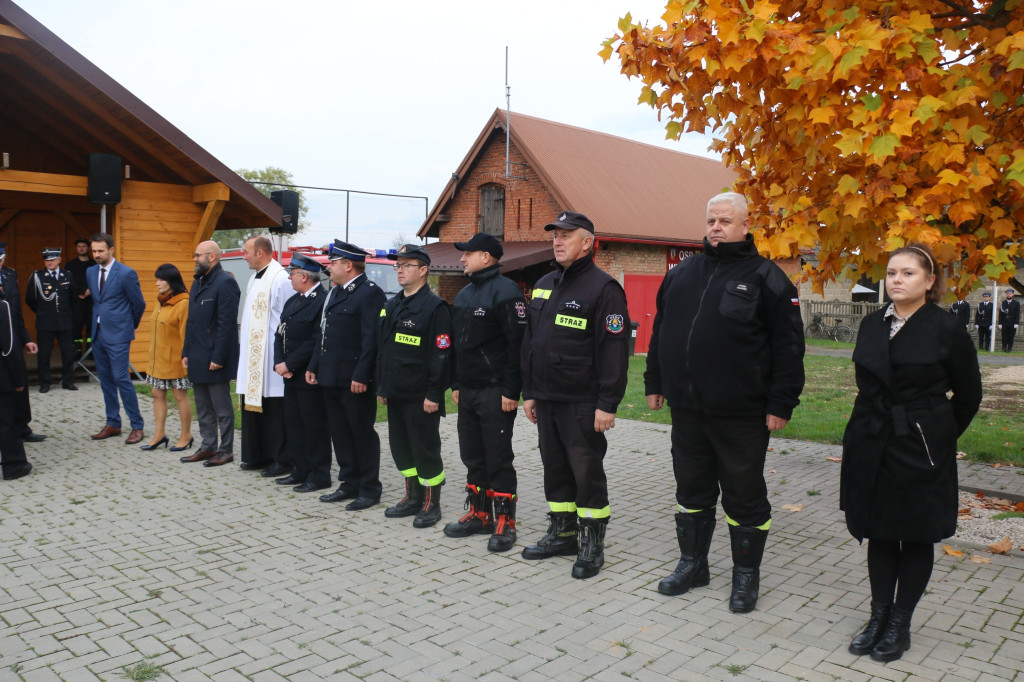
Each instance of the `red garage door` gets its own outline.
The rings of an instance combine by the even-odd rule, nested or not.
[[[634,275],[626,274],[624,278],[624,287],[627,299],[628,310],[631,321],[639,323],[635,348],[635,353],[646,353],[649,346],[654,318],[656,311],[656,297],[664,275]]]

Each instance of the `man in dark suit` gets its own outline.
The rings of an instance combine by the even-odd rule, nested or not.
[[[986,291],[982,293],[983,299],[978,305],[975,315],[975,325],[978,331],[979,343],[979,349],[988,350],[990,346],[991,338],[991,331],[993,319],[993,306],[990,292]]]
[[[235,426],[234,409],[230,391],[230,382],[237,368],[239,349],[237,318],[240,290],[235,278],[220,265],[221,250],[215,241],[204,241],[197,246],[194,255],[195,277],[190,290],[189,313],[182,353],[182,362],[192,383],[197,415],[202,442],[194,454],[180,458],[182,462],[204,462],[204,466],[219,466],[232,461]]]
[[[375,392],[372,388],[377,354],[377,324],[387,297],[383,291],[365,276],[365,250],[336,239],[330,251],[330,279],[335,285],[328,294],[307,375],[308,382],[322,387],[327,416],[327,422],[339,467],[340,485],[336,491],[320,497],[321,502],[336,502],[352,499],[345,509],[352,511],[367,509],[379,503],[382,487],[379,477],[380,457],[380,441],[374,427],[376,416]]]
[[[950,312],[957,317],[962,325],[969,330],[971,314],[971,305],[965,300],[959,299],[950,304]]]
[[[26,293],[26,304],[36,315],[37,340],[40,351],[38,357],[39,393],[49,392],[51,378],[50,361],[54,339],[59,344],[62,363],[62,387],[67,390],[77,390],[73,378],[74,349],[72,337],[73,305],[75,285],[74,277],[66,270],[60,269],[61,250],[58,246],[42,250],[45,266],[31,275]]]
[[[1019,326],[1021,312],[1020,303],[1014,299],[1015,291],[1011,288],[1005,289],[1005,298],[1000,304],[998,318],[998,326],[1002,333],[1002,348],[1003,352],[1012,352],[1015,334]]]
[[[274,481],[280,485],[292,485],[295,492],[305,493],[325,489],[331,486],[330,461],[331,447],[322,391],[306,381],[306,371],[315,348],[325,299],[327,292],[321,284],[323,268],[318,262],[299,253],[295,253],[288,268],[291,284],[296,293],[285,302],[275,334],[274,347],[274,371],[284,379],[284,408],[286,439],[294,467],[291,473]]]
[[[24,322],[16,271],[4,266],[6,242],[0,242],[0,300],[6,300],[10,305],[9,313],[13,324],[8,334],[9,339],[13,333],[13,345],[22,347],[31,355],[37,353],[38,347],[32,341]],[[32,419],[28,390],[15,392],[13,403],[13,415],[16,435],[24,442],[42,442],[47,436],[33,433],[29,424]]]
[[[90,438],[99,440],[121,435],[121,420],[118,393],[132,428],[125,444],[136,444],[142,441],[144,423],[130,376],[129,355],[131,343],[146,306],[136,272],[114,259],[114,241],[110,234],[98,233],[93,235],[91,243],[92,254],[97,264],[87,270],[87,281],[94,300],[91,328],[93,354],[104,398],[106,423],[102,429]]]
[[[2,267],[5,243],[0,242],[0,474],[4,480],[13,480],[27,475],[33,468],[27,460],[23,443],[17,431],[16,416],[19,411],[19,402],[21,395],[27,393],[27,374],[21,349],[21,330],[17,328],[20,314],[20,301],[17,297],[9,299],[6,273],[11,271]]]
[[[91,256],[90,243],[88,239],[79,239],[75,242],[77,257],[67,262],[65,266],[72,276],[74,284],[74,297],[72,301],[73,318],[72,323],[72,339],[77,343],[80,339],[81,343],[76,353],[79,358],[85,350],[86,343],[90,336],[90,322],[92,306],[92,298],[87,283],[86,273],[87,269],[96,263]]]

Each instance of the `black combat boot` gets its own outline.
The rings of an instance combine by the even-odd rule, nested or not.
[[[418,528],[426,528],[434,526],[440,520],[442,515],[440,503],[442,480],[441,484],[434,486],[424,487],[425,494],[422,509],[417,513],[412,526]]]
[[[525,547],[522,553],[523,558],[529,560],[538,560],[558,556],[578,554],[577,533],[577,516],[575,512],[549,512],[549,526],[546,533],[536,544]]]
[[[733,570],[732,589],[729,605],[730,611],[737,613],[747,613],[753,611],[758,600],[759,582],[759,571],[768,532],[755,527],[729,525],[734,566]]]
[[[890,662],[900,659],[905,651],[910,649],[910,631],[912,612],[894,605],[891,610],[887,624],[881,638],[871,651],[870,655],[872,659],[882,662]]]
[[[571,574],[574,579],[587,579],[597,575],[604,563],[604,543],[607,526],[609,519],[580,518],[578,522],[578,543],[579,549],[577,559],[573,566]]]
[[[416,476],[405,477],[405,496],[395,505],[385,509],[385,516],[389,518],[397,518],[411,516],[417,514],[423,506],[423,488]]]
[[[480,533],[491,532],[491,520],[490,499],[488,495],[488,491],[476,485],[466,483],[467,496],[465,504],[466,513],[457,521],[446,524],[443,531],[446,536],[454,538],[461,538]]]
[[[875,647],[882,637],[887,625],[892,605],[886,602],[882,603],[871,602],[871,615],[865,629],[853,639],[849,647],[849,653],[859,656],[869,654]]]
[[[708,509],[693,513],[676,513],[676,529],[681,558],[673,573],[660,581],[657,588],[660,593],[667,595],[680,595],[695,587],[706,586],[710,581],[708,561],[708,555],[715,525],[714,509]]]
[[[510,550],[516,541],[516,507],[517,495],[513,493],[505,493],[489,491],[493,502],[494,526],[493,533],[488,542],[487,549],[492,552],[502,552]]]

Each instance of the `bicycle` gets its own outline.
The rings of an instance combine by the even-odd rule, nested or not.
[[[821,314],[814,314],[812,323],[806,328],[805,333],[806,337],[815,339],[829,337],[835,341],[847,343],[852,341],[854,336],[854,332],[852,328],[842,324],[842,319],[836,318],[834,324],[826,327]]]

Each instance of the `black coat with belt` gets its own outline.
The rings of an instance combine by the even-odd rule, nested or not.
[[[182,356],[188,359],[188,378],[194,383],[228,383],[236,377],[239,352],[238,328],[237,324],[240,290],[235,278],[217,263],[203,276],[195,278],[190,289],[189,310]],[[222,366],[217,370],[209,370],[210,362]]]
[[[373,384],[378,348],[377,334],[379,318],[386,301],[385,292],[363,273],[345,286],[334,286],[328,293],[324,308],[323,322],[315,339],[314,353],[309,365],[309,371],[316,374],[318,386],[333,388],[348,388],[352,381],[368,385]]]
[[[323,307],[327,292],[322,285],[318,284],[305,294],[297,292],[285,302],[280,317],[280,322],[275,334],[273,352],[275,366],[283,362],[293,376],[284,379],[285,385],[297,388],[315,388],[306,382],[306,372],[314,351],[318,351],[319,329]]]
[[[935,542],[955,534],[958,502],[956,443],[978,410],[982,394],[979,366],[973,343],[958,319],[930,302],[913,314],[890,342],[890,321],[883,308],[862,320],[853,357],[859,391],[844,436],[839,506],[845,511],[848,530],[857,540],[865,539]]]
[[[26,303],[36,316],[36,331],[70,331],[72,327],[72,304],[75,299],[76,284],[73,276],[67,269],[60,269],[55,276],[52,271],[45,268],[36,271],[30,276],[26,293]]]

